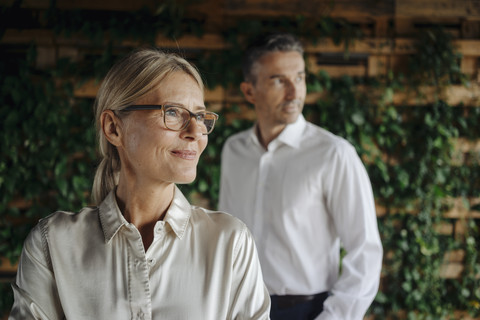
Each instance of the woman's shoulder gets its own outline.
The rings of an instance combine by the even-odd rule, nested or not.
[[[61,211],[57,211],[39,220],[37,224],[32,229],[26,239],[24,244],[26,249],[31,252],[38,251],[40,252],[45,250],[49,243],[54,242],[60,245],[64,243],[69,239],[75,239],[79,232],[87,232],[84,230],[92,230],[91,226],[94,224],[90,223],[96,219],[98,221],[98,215],[94,214],[97,212],[97,207],[86,207],[77,212]]]
[[[97,218],[98,211],[98,207],[94,206],[88,206],[90,207],[85,207],[80,210],[75,212],[69,211],[63,211],[59,210],[51,214],[46,217],[39,220],[39,225],[50,226],[48,227],[55,226],[62,226],[62,227],[66,224],[72,224],[84,222],[85,220],[89,220]]]
[[[242,221],[228,213],[225,212],[212,210],[197,206],[192,206],[192,223],[207,226],[214,230],[217,229],[222,231],[239,232],[245,232],[246,226]]]
[[[99,225],[98,211],[98,207],[85,207],[76,212],[66,211],[57,211],[39,220],[36,226],[31,230],[31,237],[37,238],[40,237],[54,239],[68,238],[77,236],[77,233],[83,233],[87,230],[93,231],[95,225]]]

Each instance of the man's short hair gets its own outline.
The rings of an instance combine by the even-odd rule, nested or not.
[[[276,33],[272,34],[268,34],[260,36],[254,41],[250,45],[247,49],[244,58],[242,66],[243,75],[245,81],[255,83],[256,79],[252,71],[255,63],[265,54],[273,52],[283,52],[296,51],[303,55],[304,51],[303,47],[299,39],[294,35],[287,33]]]

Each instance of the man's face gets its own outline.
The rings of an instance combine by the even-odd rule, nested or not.
[[[242,89],[246,98],[250,103],[254,104],[256,110],[258,123],[263,129],[270,130],[282,130],[288,124],[295,122],[299,115],[302,111],[306,95],[305,68],[305,63],[301,54],[296,51],[290,51],[286,52],[275,52],[269,53],[261,57],[253,66],[253,74],[256,80],[255,84],[251,83],[242,83]]]

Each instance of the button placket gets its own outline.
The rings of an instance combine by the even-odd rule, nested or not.
[[[128,246],[129,276],[129,298],[132,315],[132,319],[150,319],[151,301],[149,282],[149,267],[143,245],[142,239],[140,234],[136,227],[130,228],[130,230],[134,235],[127,236]]]

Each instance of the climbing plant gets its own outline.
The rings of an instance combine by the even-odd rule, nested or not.
[[[416,49],[404,74],[389,72],[386,76],[370,79],[348,77],[332,78],[325,72],[314,73],[308,70],[308,91],[325,93],[323,98],[306,106],[304,112],[307,119],[349,140],[363,159],[371,179],[377,203],[383,208],[378,220],[385,252],[381,289],[369,311],[375,318],[442,319],[459,310],[469,311],[473,316],[480,316],[480,269],[478,220],[453,221],[443,215],[449,205],[444,199],[477,197],[480,189],[480,154],[468,154],[462,166],[452,163],[453,142],[459,137],[472,140],[480,138],[480,108],[458,106],[454,108],[442,99],[442,90],[453,84],[468,84],[468,78],[460,72],[459,57],[448,34],[436,28],[419,33]],[[40,68],[35,64],[37,48],[34,43],[22,56],[14,55],[1,60],[0,107],[0,256],[16,262],[26,235],[37,220],[58,209],[75,211],[90,203],[89,193],[96,164],[92,100],[75,97],[74,90],[78,83],[91,78],[101,79],[117,58],[139,45],[154,45],[156,36],[160,34],[171,39],[178,39],[187,34],[201,36],[204,32],[202,18],[188,16],[184,8],[187,2],[166,1],[155,10],[144,9],[134,12],[106,12],[93,14],[86,10],[60,10],[54,4],[32,23],[55,31],[57,37],[80,37],[99,53],[86,56],[80,61],[59,58],[53,67]],[[220,85],[227,89],[236,88],[241,80],[240,63],[245,43],[260,32],[277,31],[290,31],[313,43],[327,37],[347,48],[363,35],[347,21],[325,17],[316,20],[299,16],[270,19],[239,19],[229,24],[220,34],[228,45],[225,50],[198,50],[192,53],[179,51],[196,64],[210,88]],[[252,125],[252,121],[244,117],[239,105],[226,105],[221,112],[221,117],[198,166],[198,174],[195,183],[179,186],[192,199],[197,199],[210,208],[215,208],[218,199],[221,149],[227,137]],[[427,84],[438,89],[435,101],[419,107],[393,105],[390,98],[393,92],[415,90]],[[446,279],[440,275],[445,253],[461,249],[464,253],[464,270],[460,279]],[[0,311],[9,311],[13,297],[9,284],[0,284]],[[18,0],[10,7],[1,7],[0,14],[4,19],[23,13]],[[457,222],[464,224],[464,232],[459,236],[442,233],[440,225],[453,225]],[[381,92],[378,98],[358,89],[359,85],[368,86]],[[127,40],[135,45],[124,45]]]

